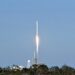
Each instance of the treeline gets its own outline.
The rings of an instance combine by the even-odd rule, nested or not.
[[[43,64],[37,65],[35,64],[33,65],[29,68],[24,68],[20,69],[19,66],[15,65],[17,66],[14,66],[18,68],[12,68],[8,67],[4,68],[0,67],[0,75],[75,75],[75,68],[65,65],[64,65],[60,68],[57,66],[55,66],[48,68],[48,66]]]

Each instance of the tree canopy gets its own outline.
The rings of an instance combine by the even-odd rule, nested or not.
[[[23,67],[25,68],[20,69],[20,67],[16,65],[17,66],[14,66],[18,68],[13,68],[9,67],[9,66],[4,68],[0,67],[0,75],[75,75],[75,68],[65,65],[63,65],[63,66],[59,68],[58,66],[53,66],[49,68],[47,65],[43,64],[39,64],[37,65],[35,64],[33,65],[29,68]]]

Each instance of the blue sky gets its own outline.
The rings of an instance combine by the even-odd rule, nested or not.
[[[35,49],[35,43],[34,41],[36,25],[35,24],[37,19],[39,22],[39,30],[40,40],[39,57],[39,61],[40,63],[44,63],[48,65],[49,66],[61,66],[65,64],[75,67],[75,58],[74,60],[75,54],[75,0],[0,0],[0,66],[8,66],[13,64],[22,65],[26,65],[26,61],[29,59],[32,60],[33,56],[33,52]]]

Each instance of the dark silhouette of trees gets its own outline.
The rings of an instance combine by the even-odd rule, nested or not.
[[[37,65],[35,64],[33,65],[29,68],[23,68],[21,71],[19,68],[15,69],[11,69],[9,66],[4,68],[0,67],[0,75],[75,75],[75,69],[72,67],[65,65],[64,65],[60,68],[57,66],[55,66],[48,68],[48,66],[43,64],[39,64]],[[15,65],[18,67],[20,66]]]
[[[48,67],[46,65],[42,64],[38,66],[37,70],[37,74],[42,74],[42,75],[46,74],[47,75],[49,71]]]
[[[58,66],[54,66],[50,68],[49,71],[51,75],[60,75],[60,68]]]
[[[63,72],[64,75],[75,75],[75,69],[66,65],[63,65],[65,66],[61,66],[63,67],[61,68]]]

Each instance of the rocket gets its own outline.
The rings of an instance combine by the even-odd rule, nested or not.
[[[36,43],[36,50],[38,54],[39,43],[39,39],[38,28],[38,21],[36,21],[36,35],[35,39]]]
[[[38,21],[36,21],[36,33],[38,36]]]
[[[36,33],[35,38],[36,48],[34,52],[34,64],[37,64],[38,62],[38,56],[39,44],[39,38],[38,25],[38,21],[36,21]]]

